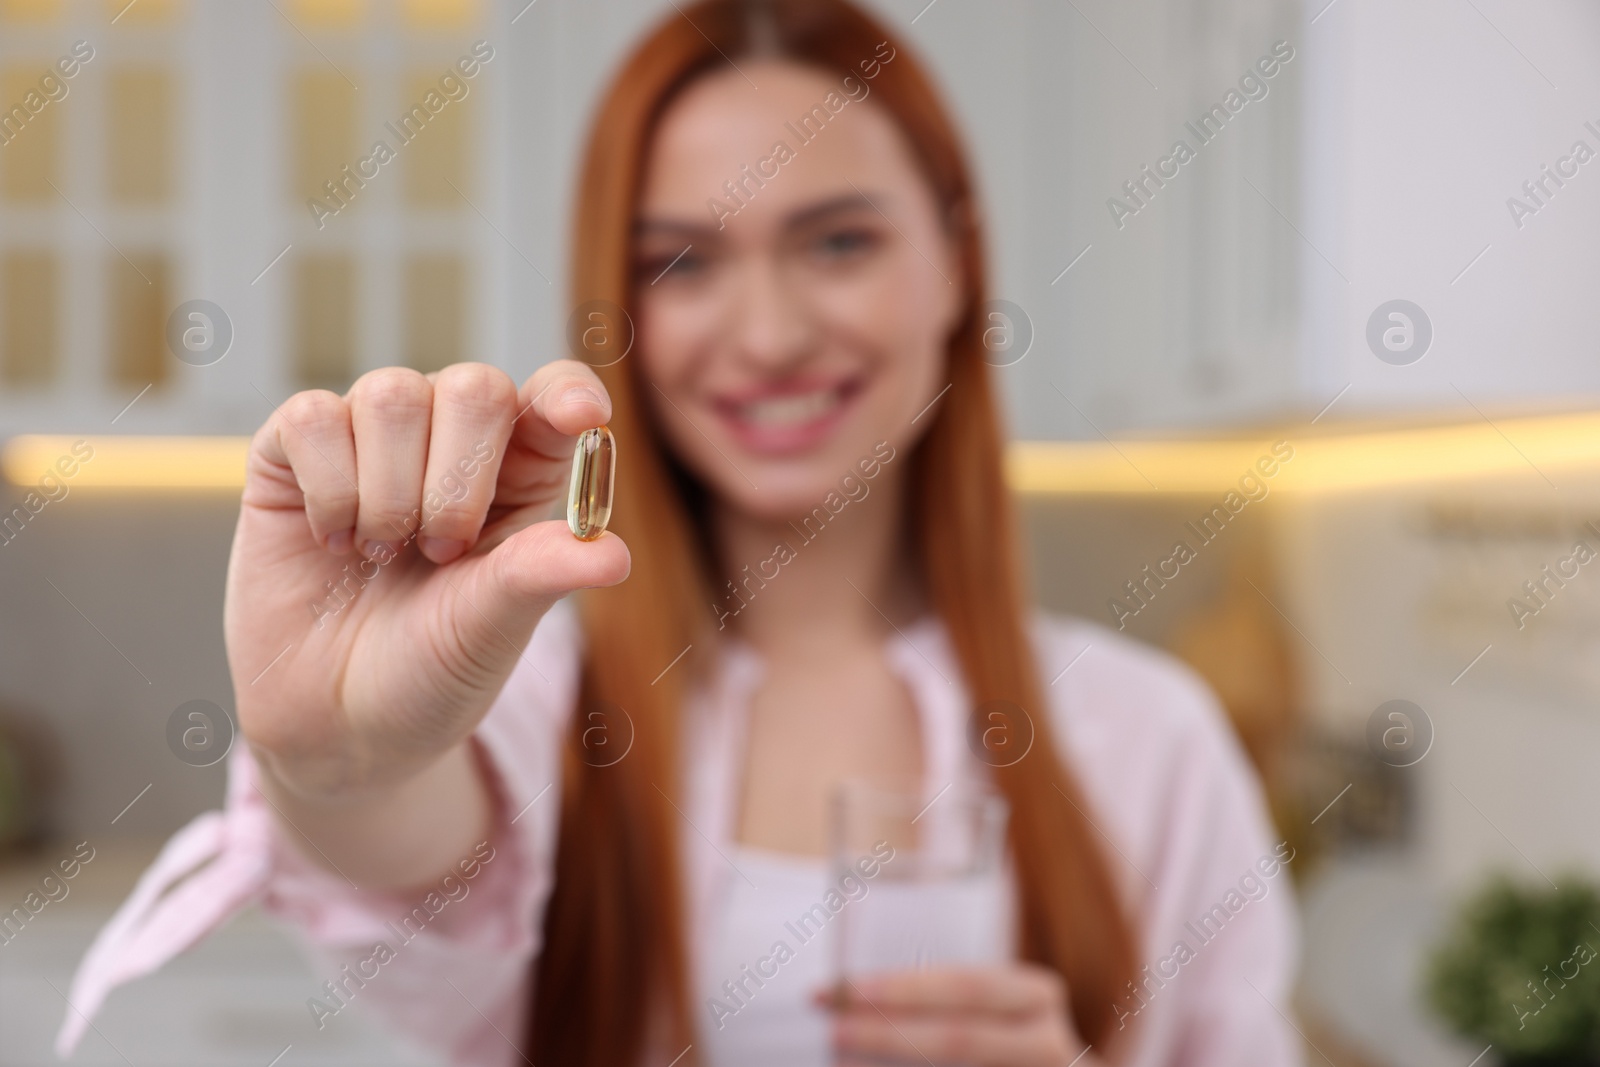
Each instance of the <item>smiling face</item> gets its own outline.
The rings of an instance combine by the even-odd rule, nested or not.
[[[919,415],[947,384],[944,354],[963,302],[958,257],[942,211],[899,126],[852,78],[856,100],[846,96],[837,77],[783,60],[743,61],[739,66],[759,90],[732,68],[704,76],[684,90],[662,116],[649,156],[639,209],[634,276],[644,388],[673,453],[724,502],[755,516],[783,520],[813,508],[884,439],[903,452],[933,420]],[[799,122],[816,109],[808,129]]]

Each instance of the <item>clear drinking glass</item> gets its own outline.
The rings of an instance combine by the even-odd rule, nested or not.
[[[850,899],[837,916],[835,984],[869,973],[933,965],[984,964],[1010,959],[1012,908],[1003,877],[1008,809],[1003,797],[986,787],[960,791],[953,787],[931,799],[878,789],[861,782],[842,784],[833,795],[831,845],[834,885],[845,885]]]

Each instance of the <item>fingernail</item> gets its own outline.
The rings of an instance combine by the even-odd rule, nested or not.
[[[591,388],[583,386],[570,388],[562,394],[561,400],[563,404],[573,404],[583,402],[592,403],[598,406],[603,404],[600,394]]]
[[[388,542],[372,540],[366,540],[361,543],[360,548],[361,554],[380,563],[385,563],[395,555],[394,549]]]
[[[464,553],[468,546],[466,541],[458,539],[447,539],[422,536],[418,540],[419,547],[424,556],[435,563],[442,564],[452,561]]]
[[[325,543],[326,549],[333,554],[342,555],[349,551],[353,542],[353,530],[345,529],[329,535]]]

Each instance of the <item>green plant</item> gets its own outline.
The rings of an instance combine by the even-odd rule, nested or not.
[[[1427,992],[1432,1006],[1457,1032],[1492,1045],[1508,1064],[1600,1065],[1600,890],[1570,875],[1559,890],[1530,889],[1502,877],[1491,882],[1462,905],[1445,939],[1435,947],[1428,965]]]

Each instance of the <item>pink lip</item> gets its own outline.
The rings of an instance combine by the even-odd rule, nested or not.
[[[818,381],[786,383],[780,387],[764,386],[714,397],[710,405],[719,420],[746,451],[766,456],[779,456],[801,453],[814,448],[830,436],[847,415],[862,390],[863,382],[859,379],[835,381],[831,386],[839,398],[838,403],[829,411],[809,421],[781,427],[754,424],[740,416],[741,405],[757,400],[805,394],[830,385]]]

